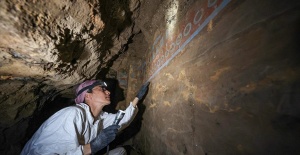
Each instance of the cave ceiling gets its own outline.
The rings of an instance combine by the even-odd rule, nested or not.
[[[74,92],[74,86],[82,81],[103,76],[112,63],[120,53],[125,52],[132,37],[141,31],[135,26],[134,22],[138,15],[139,11],[140,1],[136,0],[126,1],[122,0],[118,1],[94,0],[56,0],[48,1],[32,0],[28,1],[12,0],[6,0],[0,2],[0,76],[0,123],[2,127],[8,126],[29,116],[47,100],[54,97],[58,94],[62,94],[72,96]]]

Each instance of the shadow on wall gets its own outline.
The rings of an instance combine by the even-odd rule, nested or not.
[[[282,95],[277,106],[277,114],[273,120],[272,121],[273,128],[278,131],[284,132],[295,133],[294,135],[296,135],[300,136],[299,132],[300,128],[300,95],[299,97],[300,91],[300,82],[298,81],[280,90],[282,91],[281,93]]]
[[[25,140],[26,140],[23,145],[24,146],[28,140],[29,140],[42,124],[44,122],[51,116],[56,112],[66,107],[73,105],[75,105],[74,99],[66,98],[60,96],[56,96],[52,102],[52,100],[48,101],[45,102],[43,107],[39,110],[37,109],[34,113],[29,121],[29,125],[26,131],[26,135]]]

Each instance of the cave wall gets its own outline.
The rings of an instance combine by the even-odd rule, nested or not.
[[[117,79],[119,83],[115,83],[125,95],[125,99],[118,98],[116,109],[124,109],[134,97],[142,84],[147,81],[151,82],[148,94],[139,105],[139,113],[129,129],[135,130],[131,134],[134,148],[145,154],[293,154],[300,151],[298,147],[300,111],[299,102],[299,47],[300,5],[297,0],[287,2],[276,0],[160,0],[147,1],[143,0],[124,0],[116,1],[94,0],[29,1],[5,0],[0,2],[0,89],[0,154],[18,154],[26,141],[44,120],[60,108],[73,104],[70,98],[74,98],[74,89],[77,84],[86,79],[102,78]]]
[[[146,154],[187,154],[191,155],[230,154],[294,154],[299,152],[300,124],[299,88],[300,68],[299,62],[300,3],[296,0],[291,1],[269,0],[260,1],[256,0],[217,0],[189,1],[180,0],[164,1],[155,0],[151,3],[158,5],[149,5],[149,1],[141,1],[141,13],[137,24],[141,29],[144,36],[144,42],[136,44],[133,42],[132,46],[137,47],[142,46],[145,56],[137,59],[142,63],[135,62],[132,68],[137,71],[143,67],[142,76],[129,76],[128,81],[135,81],[135,84],[129,84],[128,90],[136,90],[143,82],[150,81],[150,89],[143,103],[142,125],[139,133],[134,139],[134,146]],[[136,51],[137,55],[142,51]]]
[[[12,1],[0,1],[0,39],[0,98],[1,118],[0,127],[7,127],[32,114],[38,104],[36,99],[44,96],[53,97],[60,93],[67,97],[74,98],[74,87],[79,83],[87,79],[104,78],[109,69],[120,54],[126,51],[128,42],[139,30],[134,27],[134,21],[138,13],[139,1],[132,0],[114,1],[92,0],[87,1],[83,0],[74,0],[53,1],[49,2],[43,1],[23,1],[14,0]]]
[[[54,102],[58,98],[67,98],[72,99],[75,97],[74,90],[78,84],[87,79],[103,79],[108,73],[109,69],[122,53],[126,51],[129,42],[135,33],[139,32],[134,23],[135,17],[137,19],[140,2],[137,0],[121,0],[117,1],[95,0],[56,0],[50,1],[28,0],[1,0],[0,5],[0,117],[0,154],[19,154],[30,133],[34,132],[40,123],[39,118],[46,118],[50,113],[45,114],[44,111],[49,111],[54,112],[59,110]],[[70,104],[58,99],[61,108]]]

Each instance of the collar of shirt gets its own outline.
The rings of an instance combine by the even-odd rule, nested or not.
[[[106,119],[106,114],[105,114],[106,112],[101,111],[101,112],[98,118],[96,119],[95,120],[90,110],[90,108],[87,104],[83,103],[78,104],[76,105],[79,106],[83,108],[86,112],[88,121],[89,121],[89,124],[94,124],[99,122],[99,121],[104,119],[105,117]]]

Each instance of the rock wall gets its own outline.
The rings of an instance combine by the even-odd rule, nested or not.
[[[214,154],[295,154],[299,151],[300,108],[299,104],[300,56],[299,52],[300,6],[299,1],[249,0],[238,1],[232,0],[209,0],[197,1],[172,0],[168,1],[153,1],[156,5],[149,5],[149,1],[142,1],[141,6],[141,13],[138,23],[145,37],[144,45],[146,45],[146,58],[141,58],[143,63],[135,68],[144,67],[145,72],[143,82],[149,80],[151,83],[149,92],[143,103],[142,125],[140,131],[134,140],[135,147],[148,155],[169,154],[209,155]],[[136,89],[133,84],[127,89]],[[134,82],[139,77],[131,77]]]
[[[120,55],[125,52],[131,39],[139,30],[134,25],[134,20],[138,17],[139,1],[133,0],[129,1],[125,0],[117,1],[95,0],[61,0],[45,1],[33,0],[29,1],[9,0],[2,0],[0,4],[0,107],[0,154],[17,154],[22,147],[28,126],[35,117],[40,117],[44,118],[43,110],[47,111],[56,97],[60,96],[64,98],[74,98],[74,88],[79,83],[87,79],[104,78],[112,65]],[[61,107],[68,105],[70,103],[61,103]]]
[[[154,0],[150,1],[140,0],[121,0],[117,1],[97,0],[69,0],[37,1],[2,0],[0,6],[0,154],[19,154],[26,141],[45,119],[58,110],[73,103],[74,89],[78,83],[86,79],[107,78],[120,90],[116,94],[124,94],[126,98],[115,98],[114,103],[121,101],[115,108],[124,109],[134,97],[141,85],[147,81],[151,82],[148,94],[139,105],[139,113],[129,128],[129,134],[124,137],[132,138],[133,146],[143,154],[190,154],[296,154],[299,150],[300,109],[299,104],[300,77],[299,52],[300,3],[296,0],[286,1],[272,0]]]

